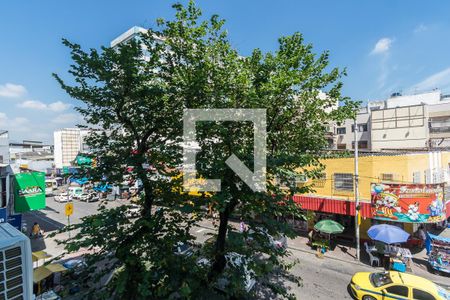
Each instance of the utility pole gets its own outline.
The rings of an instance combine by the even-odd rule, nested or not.
[[[355,206],[355,224],[356,246],[356,258],[359,262],[360,260],[360,223],[359,225],[360,215],[359,194],[359,190],[358,183],[359,179],[358,162],[358,125],[355,117],[354,126],[354,180],[354,184]]]

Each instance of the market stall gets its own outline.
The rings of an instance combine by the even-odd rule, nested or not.
[[[428,233],[427,236],[426,245],[427,253],[429,256],[428,260],[430,265],[434,270],[445,273],[450,274],[450,228],[446,228],[440,235],[435,235]]]
[[[387,224],[380,224],[378,225],[374,225],[369,229],[367,233],[370,238],[379,243],[376,243],[375,251],[377,251],[382,257],[386,266],[389,262],[389,269],[397,271],[404,272],[408,269],[411,270],[411,263],[412,255],[409,249],[400,247],[400,244],[406,242],[410,235],[399,227]]]
[[[344,229],[344,226],[332,220],[327,219],[319,222],[315,224],[314,229],[311,233],[310,239],[310,243],[312,247],[316,247],[318,251],[317,255],[320,256],[324,254],[327,250],[331,248],[331,235],[342,233]]]

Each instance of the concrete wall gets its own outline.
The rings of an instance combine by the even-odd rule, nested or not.
[[[371,122],[371,140],[372,150],[377,151],[383,149],[395,149],[418,148],[423,148],[428,146],[428,126],[427,107],[423,105],[419,105],[415,106],[411,106],[396,108],[372,111]]]
[[[392,97],[387,99],[386,102],[387,108],[391,108],[423,104],[432,105],[441,103],[441,92],[438,90],[414,95],[407,95]]]

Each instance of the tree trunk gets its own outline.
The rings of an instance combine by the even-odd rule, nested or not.
[[[150,218],[151,216],[151,211],[153,203],[153,189],[152,184],[148,178],[147,173],[142,166],[142,165],[145,161],[145,156],[141,155],[138,160],[137,164],[136,165],[137,176],[142,182],[144,189],[144,201],[143,205],[142,216],[146,218]]]
[[[226,239],[228,228],[228,224],[229,218],[234,209],[238,202],[234,197],[226,207],[224,211],[220,213],[220,220],[218,234],[215,246],[215,256],[213,264],[210,272],[208,275],[208,280],[210,281],[219,274],[222,273],[226,265],[225,253]]]

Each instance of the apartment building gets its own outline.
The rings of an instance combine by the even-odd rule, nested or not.
[[[407,149],[414,150],[436,149],[450,147],[450,95],[442,95],[439,90],[413,95],[403,95],[395,93],[385,100],[368,101],[367,106],[360,109],[357,118],[359,132],[357,137],[360,150],[378,151],[401,150]],[[336,128],[337,140],[336,149],[354,149],[354,120],[346,120],[344,124]]]
[[[90,131],[82,129],[76,128],[66,128],[54,132],[54,164],[56,168],[69,167],[80,152],[88,152],[88,147],[84,141],[89,132]]]
[[[362,107],[359,111],[357,115],[358,132],[357,133],[358,148],[362,151],[367,150],[371,148],[370,123],[370,112],[368,107]],[[336,143],[336,149],[340,150],[355,149],[355,138],[354,134],[355,130],[355,125],[353,120],[349,119],[342,124],[336,126],[336,134],[337,138]]]

